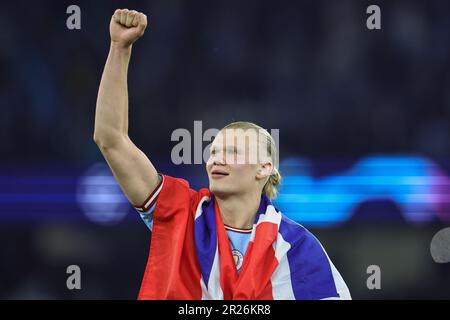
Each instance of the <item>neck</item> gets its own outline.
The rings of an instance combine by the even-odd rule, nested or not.
[[[231,196],[225,197],[215,196],[215,198],[219,207],[221,216],[223,223],[229,226],[236,228],[245,229],[249,229],[253,227],[254,220],[261,201],[261,194],[246,194],[238,196]]]

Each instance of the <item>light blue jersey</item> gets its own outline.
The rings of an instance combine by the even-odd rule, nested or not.
[[[150,208],[148,212],[144,213],[138,211],[141,217],[144,222],[148,227],[150,230],[151,231],[152,231],[153,225],[153,214],[156,204],[154,204],[153,207]]]
[[[234,261],[236,265],[237,271],[240,272],[242,266],[243,260],[251,235],[252,229],[238,229],[230,227],[225,225],[231,248]]]

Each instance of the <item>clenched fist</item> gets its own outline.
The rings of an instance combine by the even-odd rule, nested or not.
[[[135,41],[143,35],[147,25],[147,17],[145,14],[138,12],[134,10],[122,9],[117,9],[111,19],[110,26],[110,31],[111,41],[123,47],[128,47],[132,45]]]

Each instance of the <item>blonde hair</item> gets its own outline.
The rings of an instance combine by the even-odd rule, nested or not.
[[[267,130],[251,122],[241,121],[237,122],[233,122],[225,126],[220,130],[233,129],[244,129],[242,130],[253,129],[258,130],[258,132],[263,134],[266,139],[267,153],[271,158],[273,165],[273,170],[267,181],[263,187],[262,194],[266,195],[270,200],[276,198],[278,191],[278,186],[281,182],[282,177],[278,169],[275,164],[275,159],[277,159],[277,148],[275,142],[273,138]]]

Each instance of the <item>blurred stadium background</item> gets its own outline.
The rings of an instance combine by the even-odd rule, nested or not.
[[[169,139],[174,129],[185,128],[192,132],[194,120],[203,120],[203,128],[219,128],[234,120],[250,120],[270,129],[279,129],[281,171],[285,178],[277,204],[284,213],[308,227],[322,242],[356,299],[450,299],[450,264],[436,264],[430,253],[430,243],[435,233],[450,224],[450,3],[445,1],[398,0],[394,1],[233,1],[105,1],[3,1],[0,11],[0,241],[0,299],[135,299],[148,255],[150,233],[123,196],[92,139],[96,94],[109,46],[109,20],[115,8],[131,8],[145,12],[149,17],[149,29],[135,46],[129,73],[130,117],[130,136],[152,160],[160,172],[188,179],[194,188],[207,187],[207,178],[202,165],[173,165],[169,154],[176,143]],[[366,27],[366,7],[371,4],[380,5],[382,12],[382,31],[369,31]],[[66,267],[72,264],[80,265],[82,273],[82,290],[66,289]],[[81,30],[68,30],[66,9],[71,3],[81,7]],[[381,269],[381,290],[369,290],[366,285],[368,265],[378,265]]]

